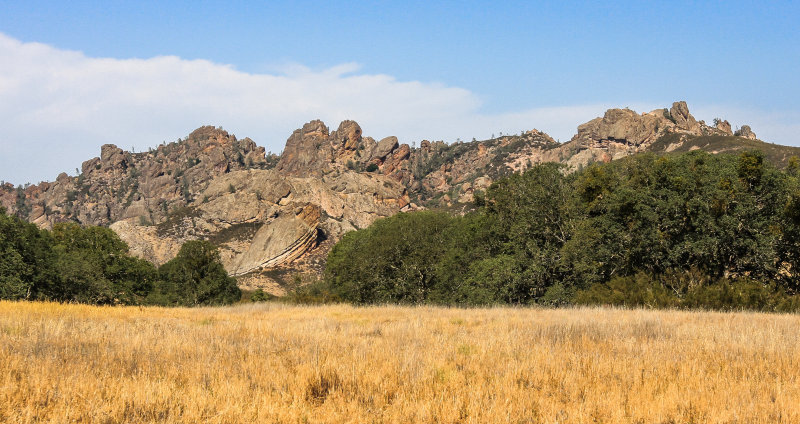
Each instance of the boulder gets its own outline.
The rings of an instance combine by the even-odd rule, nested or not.
[[[726,120],[715,119],[715,128],[720,131],[725,135],[733,135],[732,129],[730,123]]]
[[[384,138],[379,141],[372,155],[371,159],[378,159],[382,161],[390,154],[396,149],[397,149],[399,145],[397,137],[393,136],[389,136]]]
[[[346,150],[356,150],[361,140],[362,132],[361,127],[354,121],[350,120],[346,120],[341,122],[338,128],[330,137],[335,144],[334,148]]]
[[[736,131],[734,135],[742,137],[753,140],[756,140],[757,138],[756,134],[754,133],[749,125],[743,125],[740,129]]]
[[[329,132],[323,121],[315,120],[305,124],[301,129],[295,130],[287,140],[284,150],[277,165],[277,169],[290,175],[298,175],[319,174],[323,169],[327,168],[332,158],[332,150],[328,142]]]
[[[700,125],[690,113],[687,103],[684,101],[674,102],[670,110],[670,115],[678,128],[694,133],[699,133],[700,129]]]

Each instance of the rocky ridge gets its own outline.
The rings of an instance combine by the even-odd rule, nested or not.
[[[264,287],[279,294],[273,271],[319,273],[329,247],[346,232],[370,225],[376,219],[402,211],[429,207],[468,208],[475,193],[485,189],[496,179],[543,162],[564,162],[573,171],[594,162],[604,162],[644,151],[679,151],[700,148],[712,151],[732,150],[759,141],[748,125],[733,132],[729,123],[716,118],[713,127],[693,118],[685,102],[675,102],[672,107],[640,114],[628,109],[609,109],[604,115],[579,126],[576,136],[562,144],[538,130],[473,142],[421,141],[419,147],[403,144],[394,135],[377,140],[363,135],[361,127],[354,121],[344,121],[333,132],[321,121],[313,120],[292,133],[281,156],[268,154],[248,138],[240,140],[220,128],[205,126],[193,131],[188,137],[141,153],[127,152],[112,145],[102,145],[100,156],[84,162],[78,176],[59,175],[56,181],[26,187],[0,186],[0,205],[45,228],[61,221],[75,221],[88,225],[108,225],[128,243],[132,253],[159,264],[172,258],[185,240],[203,238],[219,244],[225,268],[246,287]],[[787,160],[792,148],[786,148],[776,160]]]

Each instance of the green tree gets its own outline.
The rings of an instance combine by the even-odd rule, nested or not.
[[[159,268],[160,282],[157,293],[151,298],[163,303],[188,306],[229,304],[239,300],[242,296],[234,278],[229,277],[221,262],[218,249],[208,241],[195,240],[185,242],[176,257],[163,265]]]
[[[82,227],[74,223],[60,223],[55,225],[52,232],[57,256],[56,265],[60,283],[50,288],[50,295],[54,300],[99,304],[140,304],[150,292],[157,277],[155,269],[148,261],[128,256],[128,246],[110,228],[100,227]]]
[[[409,303],[425,303],[436,283],[436,265],[446,249],[447,231],[453,219],[445,213],[426,212],[403,213],[376,221],[371,227],[346,234],[334,247],[329,254],[326,269],[326,280],[335,294],[348,301],[359,303],[379,303],[386,302]]]
[[[487,191],[482,201],[488,234],[486,238],[491,258],[489,262],[502,266],[498,275],[505,282],[498,293],[506,303],[529,303],[542,296],[551,285],[563,281],[568,270],[561,258],[561,249],[566,242],[571,239],[575,222],[575,201],[570,179],[564,175],[564,165],[548,163],[532,167],[523,174],[514,174],[493,184]],[[487,270],[486,264],[475,263],[477,268],[471,275],[480,275],[480,269]],[[485,278],[496,279],[492,275],[486,274]]]
[[[673,269],[699,268],[713,277],[748,275],[760,278],[776,278],[777,240],[775,236],[779,224],[779,212],[784,192],[781,173],[749,152],[736,156],[692,152],[687,154],[670,156],[640,155],[603,165],[594,165],[576,177],[576,187],[585,218],[578,223],[574,238],[565,245],[564,258],[575,267],[576,279],[589,284],[608,280],[615,276],[632,275],[641,270],[651,274],[661,274]]]
[[[52,247],[52,239],[48,232],[40,230],[34,225],[23,221],[15,216],[7,215],[5,209],[0,207],[0,299],[7,299],[11,300],[26,299],[30,300],[47,297],[48,288],[51,284],[56,274],[53,264],[55,256]]]

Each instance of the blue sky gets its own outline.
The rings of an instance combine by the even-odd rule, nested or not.
[[[221,126],[241,137],[248,136],[271,151],[280,151],[291,130],[316,117],[335,127],[341,119],[354,119],[374,138],[396,135],[409,144],[425,138],[449,141],[538,128],[565,142],[579,124],[602,114],[606,107],[629,107],[642,112],[685,99],[698,119],[726,118],[735,126],[750,124],[762,139],[783,144],[800,145],[800,2],[639,2],[604,4],[597,2],[354,2],[197,2],[191,5],[169,2],[126,2],[0,1],[0,120],[6,128],[0,135],[0,179],[17,183],[51,180],[61,171],[74,171],[81,161],[97,155],[103,142],[140,150],[181,137],[204,123]]]

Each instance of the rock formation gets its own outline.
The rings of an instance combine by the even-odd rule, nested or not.
[[[485,190],[498,178],[543,162],[563,162],[568,170],[645,151],[671,151],[710,147],[715,137],[730,141],[733,135],[755,141],[756,136],[747,124],[732,134],[729,122],[716,119],[713,128],[694,118],[685,102],[674,102],[671,107],[640,114],[628,109],[610,109],[597,118],[578,126],[576,135],[563,145],[537,129],[480,141],[448,143],[423,140],[416,149],[390,135],[377,141],[362,134],[362,128],[354,120],[343,121],[333,133],[321,120],[310,121],[289,135],[282,156],[268,155],[248,137],[241,140],[219,128],[204,126],[180,140],[140,153],[127,152],[109,143],[101,147],[100,156],[84,162],[77,177],[61,173],[55,181],[24,187],[0,184],[0,206],[45,228],[61,221],[75,221],[88,225],[108,225],[129,244],[131,252],[159,264],[171,259],[187,239],[209,239],[220,247],[225,268],[250,287],[264,287],[279,293],[279,287],[264,271],[279,270],[320,272],[327,251],[344,233],[370,225],[376,219],[423,207],[468,208],[475,193]]]
[[[752,140],[756,140],[757,138],[756,134],[753,132],[749,125],[743,125],[740,129],[735,132],[734,135]]]

